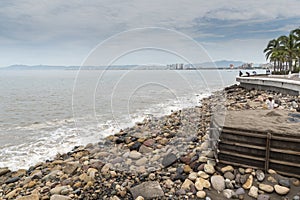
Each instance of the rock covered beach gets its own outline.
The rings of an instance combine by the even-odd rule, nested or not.
[[[132,127],[123,130],[97,143],[76,147],[72,151],[65,154],[57,155],[55,159],[39,163],[27,170],[21,169],[13,172],[6,168],[0,168],[0,199],[38,200],[96,199],[192,199],[256,199],[260,200],[277,199],[291,199],[296,200],[300,199],[300,181],[295,178],[281,176],[271,169],[266,173],[260,170],[237,168],[230,166],[221,166],[216,162],[214,152],[209,149],[209,128],[211,117],[218,104],[224,100],[224,104],[227,110],[258,110],[265,109],[264,100],[271,94],[280,105],[278,109],[286,110],[295,112],[298,105],[298,97],[254,90],[247,91],[238,86],[232,86],[201,100],[201,106],[181,110],[160,118],[148,118]]]

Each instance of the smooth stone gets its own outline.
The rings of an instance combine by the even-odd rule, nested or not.
[[[139,196],[134,200],[144,200],[144,197],[140,196]]]
[[[68,186],[58,186],[50,190],[50,192],[52,195],[55,194],[60,194],[62,190],[69,189]]]
[[[273,186],[265,184],[259,184],[259,189],[266,192],[271,193],[275,190],[274,189]]]
[[[223,174],[227,172],[233,172],[234,170],[234,168],[232,166],[228,165],[229,166],[226,166],[222,168],[221,169],[221,170]]]
[[[101,173],[106,174],[108,174],[110,170],[111,167],[112,169],[112,164],[111,163],[106,163],[103,167],[102,166]]]
[[[190,173],[192,170],[190,166],[188,165],[184,165],[183,170],[185,173]]]
[[[196,172],[191,172],[188,177],[190,180],[195,181],[196,180],[198,176]]]
[[[263,171],[261,170],[257,170],[256,173],[256,177],[258,181],[263,181],[265,177],[265,175]]]
[[[298,195],[297,195],[293,197],[293,200],[300,200],[300,196]]]
[[[172,180],[168,179],[164,182],[164,184],[166,187],[167,188],[171,189],[173,187],[174,183]]]
[[[269,169],[268,172],[270,174],[277,174],[275,170]]]
[[[234,174],[232,172],[228,171],[226,173],[225,171],[224,178],[231,180],[234,180],[235,178]]]
[[[63,172],[67,174],[71,174],[70,175],[74,173],[77,169],[79,167],[79,163],[77,163],[73,162],[73,164],[71,161],[69,164],[68,162],[64,168],[63,167]]]
[[[229,199],[234,195],[234,191],[230,189],[224,189],[226,190],[222,190],[224,191],[222,192],[224,197],[227,197],[225,198]]]
[[[4,168],[0,168],[0,176],[4,175],[9,172],[11,171],[6,167]]]
[[[202,177],[200,178],[208,179],[210,176],[206,173],[203,171],[199,171],[198,174],[198,176]]]
[[[280,178],[278,182],[281,186],[284,186],[290,188],[290,183],[289,179],[284,178]]]
[[[177,158],[175,154],[171,153],[170,153],[164,157],[162,161],[162,164],[165,168],[170,166],[176,162],[177,160]]]
[[[13,199],[13,197],[14,197],[23,189],[19,188],[17,188],[13,190],[12,191],[5,195],[5,198],[9,199]]]
[[[195,186],[198,191],[204,190],[203,189],[204,187],[203,186],[200,180],[201,179],[197,179],[195,183]]]
[[[214,189],[220,192],[224,190],[225,188],[225,181],[223,176],[217,175],[215,175],[211,177],[211,184]]]
[[[142,154],[141,153],[136,151],[137,150],[134,150],[129,153],[129,158],[136,160],[142,157]]]
[[[155,141],[154,139],[149,139],[145,141],[144,142],[143,144],[148,147],[152,147],[154,145]]]
[[[292,180],[292,184],[297,187],[300,186],[300,181],[298,179],[294,178]]]
[[[257,198],[257,200],[270,200],[270,196],[268,195],[263,194],[259,194]]]
[[[206,163],[208,159],[206,156],[200,156],[198,160],[199,162]]]
[[[277,185],[275,185],[274,188],[277,194],[284,195],[285,195],[291,190],[288,188],[283,186]]]
[[[239,173],[243,175],[244,173],[245,175],[245,169],[243,168],[238,168]]]
[[[235,182],[228,179],[225,179],[225,187],[228,189],[234,189],[234,185],[232,184]]]
[[[6,184],[8,184],[16,182],[20,180],[20,177],[15,177],[11,178],[5,181]]]
[[[95,178],[97,172],[98,174],[98,170],[94,168],[89,168],[87,172],[87,174],[93,181]]]
[[[149,160],[145,157],[143,157],[141,158],[136,161],[136,165],[140,166],[145,165],[148,161]]]
[[[15,200],[39,200],[39,195],[37,194],[30,194],[32,195],[24,196],[20,197]]]
[[[238,195],[244,195],[245,194],[245,190],[242,188],[238,188],[235,193]]]
[[[257,198],[258,196],[258,188],[254,186],[251,186],[251,187],[248,194],[250,197]]]
[[[139,151],[139,147],[140,148],[142,144],[141,143],[137,141],[138,142],[136,142],[132,145],[129,147],[130,151],[137,150],[135,151]]]
[[[207,180],[202,178],[197,178],[196,182],[197,181],[199,181],[203,187],[203,188],[207,188],[207,189],[211,187],[211,183]]]
[[[59,195],[57,194],[55,194],[51,196],[50,199],[51,200],[71,200],[71,198],[67,196]]]
[[[129,189],[134,199],[135,199],[139,196],[143,196],[146,199],[160,198],[164,196],[164,193],[159,183],[160,182],[154,181],[149,181],[140,184]]]
[[[245,189],[250,189],[253,183],[253,177],[251,174],[243,185],[242,187]]]
[[[206,192],[204,191],[198,191],[196,194],[197,197],[202,199],[203,198],[207,197],[206,196]]]
[[[270,176],[266,179],[270,182],[273,183],[277,183],[276,179],[274,177]]]
[[[188,190],[192,187],[190,186],[195,184],[191,181],[192,180],[186,179],[181,186],[181,189]]]
[[[208,174],[214,174],[215,172],[214,166],[213,165],[205,164],[204,167],[204,171]]]
[[[146,145],[141,145],[140,149],[139,147],[139,152],[143,154],[150,153],[154,150],[150,147],[144,146]]]

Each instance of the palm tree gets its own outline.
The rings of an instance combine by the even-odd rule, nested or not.
[[[296,41],[295,42],[296,44],[295,45],[297,49],[296,52],[297,58],[296,63],[298,60],[298,65],[300,68],[300,28],[298,28],[291,31],[291,35],[292,33]]]
[[[280,45],[280,49],[285,52],[286,52],[288,64],[288,70],[292,71],[296,70],[293,67],[293,59],[294,61],[297,57],[297,53],[296,52],[298,51],[297,47],[297,43],[295,37],[291,32],[288,36],[281,36],[278,38]]]
[[[284,70],[295,71],[297,66],[297,61],[300,69],[300,28],[296,29],[291,31],[288,36],[284,35],[270,41],[269,42],[267,46],[264,50],[265,55],[267,60],[269,60],[274,63],[274,71],[276,71],[276,69],[280,71]],[[295,63],[294,65],[292,64]]]
[[[270,41],[269,42],[267,46],[264,50],[265,55],[267,60],[269,59],[274,62],[274,71],[276,71],[276,69],[278,62],[277,64],[278,58],[277,60],[277,55],[279,51],[279,45],[280,45],[278,40],[276,39],[274,39]]]

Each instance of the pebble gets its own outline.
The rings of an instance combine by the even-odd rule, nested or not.
[[[190,180],[195,181],[196,180],[198,176],[196,172],[191,172],[188,177]]]
[[[290,189],[286,187],[278,185],[275,185],[274,188],[276,192],[277,193],[281,195],[287,195],[285,194],[289,193]]]
[[[206,179],[208,179],[210,176],[203,171],[199,171],[198,174],[199,177]]]
[[[145,182],[131,188],[130,187],[130,191],[134,199],[135,199],[139,196],[143,196],[146,199],[160,198],[164,196],[164,193],[159,183],[160,182],[154,181],[147,181],[149,182]]]
[[[170,153],[164,157],[162,161],[162,164],[164,167],[168,167],[175,163],[177,160],[177,158],[175,154],[171,153]]]
[[[194,184],[191,180],[187,179],[186,179],[181,186],[181,189],[188,190],[190,189],[191,185],[195,185]]]
[[[270,196],[268,195],[263,194],[259,194],[257,198],[257,200],[270,200]]]
[[[222,192],[224,197],[226,197],[228,199],[232,198],[233,194],[234,196],[234,191],[230,189],[224,189],[226,190],[222,190],[224,191]]]
[[[258,196],[258,188],[254,186],[251,186],[251,187],[248,194],[250,197],[257,198]]]
[[[208,174],[214,174],[215,172],[214,166],[213,165],[205,164],[204,167],[204,171]]]
[[[129,158],[131,158],[135,160],[136,160],[142,157],[142,154],[141,153],[136,151],[137,150],[134,150],[129,153]]]
[[[243,185],[243,188],[246,189],[250,189],[253,183],[253,177],[251,174]]]
[[[273,186],[265,184],[261,184],[263,183],[259,184],[259,189],[266,192],[271,193],[275,190],[274,189]]]
[[[227,166],[226,166],[222,168],[221,169],[222,173],[224,174],[226,172],[233,172],[234,170],[235,169],[231,166],[229,165]]]
[[[67,196],[60,195],[54,194],[56,195],[52,195],[50,198],[50,200],[71,200],[71,198]]]
[[[202,199],[203,198],[207,197],[206,196],[206,192],[204,191],[198,191],[196,194],[197,197]]]
[[[26,196],[19,197],[15,200],[39,200],[39,195],[37,194],[33,194]]]
[[[224,190],[225,188],[225,181],[223,176],[217,175],[215,175],[211,177],[211,184],[214,189],[220,192]]]
[[[257,170],[256,172],[256,176],[257,180],[261,182],[262,181],[264,180],[265,176],[264,172],[261,170]]]

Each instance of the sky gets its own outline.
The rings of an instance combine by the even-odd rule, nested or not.
[[[269,40],[288,33],[291,30],[300,27],[300,0],[294,0],[251,0],[247,1],[235,0],[150,0],[132,0],[128,1],[120,0],[41,0],[37,1],[31,0],[1,0],[0,5],[0,67],[17,64],[36,65],[81,65],[86,63],[101,65],[109,63],[126,64],[140,64],[151,63],[164,64],[184,61],[188,60],[194,62],[204,62],[208,60],[239,60],[247,62],[262,63],[266,62],[263,51]]]

